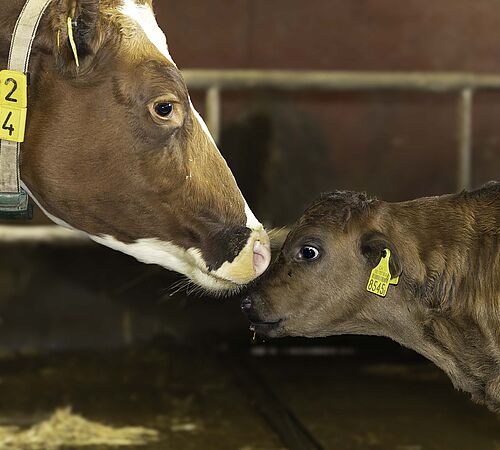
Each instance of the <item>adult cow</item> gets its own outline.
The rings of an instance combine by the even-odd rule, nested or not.
[[[21,176],[24,187],[52,220],[86,233],[95,241],[133,256],[143,262],[157,264],[184,274],[197,284],[212,292],[227,292],[249,282],[266,269],[270,259],[268,236],[245,202],[231,173],[203,121],[192,105],[185,83],[169,53],[165,36],[156,23],[150,0],[52,0],[41,21],[34,43],[29,67],[30,79],[27,131],[21,154]],[[0,0],[0,68],[5,68],[13,29],[25,0]],[[72,48],[71,32],[76,46],[76,55]]]

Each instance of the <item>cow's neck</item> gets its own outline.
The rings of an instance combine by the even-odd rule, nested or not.
[[[52,37],[49,24],[49,9],[47,9],[39,24],[36,36],[33,43],[29,57],[29,64],[28,68],[31,82],[28,91],[28,125],[33,119],[35,110],[40,104],[40,100],[46,89],[46,83],[47,75],[55,66],[52,54]],[[11,41],[14,28],[26,0],[0,0],[0,9],[3,13],[0,17],[0,70],[7,69]],[[36,194],[38,190],[35,182],[26,175],[31,172],[30,168],[35,166],[31,157],[32,150],[38,150],[37,142],[27,139],[21,146],[20,166],[23,189],[27,189],[24,183],[30,181],[30,195]]]
[[[8,58],[14,27],[24,4],[26,0],[0,0],[0,6],[2,13],[0,17],[0,70],[7,69]],[[40,24],[30,57],[30,62],[29,69],[32,75],[36,75],[35,71],[39,61],[41,53],[46,53],[45,44],[45,39],[41,38],[47,34],[47,25],[48,21],[46,13]],[[31,98],[36,94],[36,90],[30,89],[29,94]]]
[[[0,69],[6,69],[13,30],[18,17],[24,3],[24,0],[0,0],[0,5],[2,12],[0,19]]]

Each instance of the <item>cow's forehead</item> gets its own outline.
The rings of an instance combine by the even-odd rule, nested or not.
[[[169,52],[166,36],[158,24],[150,3],[146,0],[121,0],[116,9],[122,17],[122,23],[125,18],[125,24],[121,29],[130,46],[140,52],[144,50],[145,46],[140,44],[146,41],[148,45],[152,45],[172,64],[177,67]],[[206,124],[191,102],[191,108],[196,119],[214,147],[218,148]]]
[[[173,64],[175,64],[169,52],[166,36],[157,23],[153,10],[149,2],[141,3],[136,0],[122,0],[117,7],[118,12],[127,19],[127,28],[131,26],[131,30],[124,29],[125,34],[135,40],[140,36],[141,33],[135,34],[134,31],[142,32],[145,36],[159,51],[163,55]]]

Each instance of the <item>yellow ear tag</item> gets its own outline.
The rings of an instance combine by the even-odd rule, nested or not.
[[[385,297],[388,290],[389,284],[397,285],[399,281],[399,277],[392,278],[390,273],[389,266],[389,262],[391,253],[389,249],[385,248],[385,255],[383,255],[379,263],[371,272],[367,287],[368,291],[377,295],[381,297]]]
[[[27,113],[27,75],[21,72],[8,70],[0,71],[0,139],[15,142],[24,142]]]
[[[79,67],[79,60],[76,43],[75,42],[73,33],[72,20],[74,20],[70,17],[69,16],[67,21],[68,29],[68,37],[74,56],[77,67]]]

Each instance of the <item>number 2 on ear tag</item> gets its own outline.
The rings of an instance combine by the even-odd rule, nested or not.
[[[389,249],[385,249],[382,257],[378,265],[372,270],[367,286],[368,291],[377,295],[381,297],[385,297],[388,290],[389,284],[397,285],[399,281],[399,277],[392,278],[390,273],[389,266],[390,257],[391,253]]]
[[[23,143],[24,139],[27,113],[27,78],[24,73],[15,71],[5,70],[0,72],[0,139]]]

